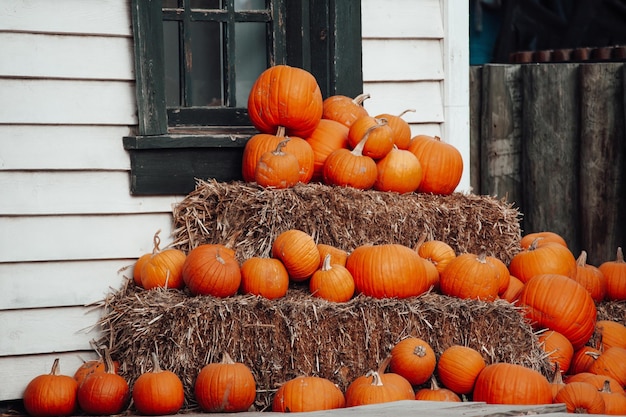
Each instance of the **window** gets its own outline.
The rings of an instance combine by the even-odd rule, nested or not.
[[[124,146],[131,156],[131,194],[186,194],[194,189],[196,178],[215,178],[221,181],[241,179],[241,157],[246,141],[257,132],[251,125],[247,113],[247,96],[253,82],[264,69],[274,64],[286,64],[306,69],[316,76],[324,97],[337,94],[355,96],[362,91],[360,0],[132,0],[132,6],[139,124],[136,135],[124,138]]]

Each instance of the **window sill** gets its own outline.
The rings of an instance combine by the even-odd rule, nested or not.
[[[224,182],[241,180],[243,150],[249,138],[258,132],[250,127],[222,127],[209,129],[201,128],[172,129],[168,134],[153,136],[130,136],[122,138],[124,147],[129,153],[131,165],[131,195],[186,195],[195,189],[196,179],[214,179]]]

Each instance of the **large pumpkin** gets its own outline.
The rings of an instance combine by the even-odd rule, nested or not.
[[[470,347],[458,345],[452,345],[443,351],[437,363],[437,371],[442,383],[448,388],[458,394],[469,394],[474,388],[475,382],[481,371],[485,368],[486,364],[484,359],[478,351]]]
[[[182,273],[184,281],[192,294],[197,295],[212,295],[216,297],[227,297],[233,295],[238,291],[241,281],[241,272],[239,264],[235,256],[234,250],[222,244],[203,244],[198,246],[190,251],[184,264]]]
[[[557,331],[569,339],[575,350],[584,346],[594,333],[597,314],[597,310],[594,302],[587,290],[575,281],[567,276],[555,274],[541,274],[533,277],[526,283],[519,297],[519,304],[523,309],[525,315],[533,324],[538,329],[548,328]]]
[[[287,135],[306,138],[315,130],[322,116],[323,108],[323,99],[318,83],[312,74],[302,69],[285,65],[277,65],[267,69],[261,73],[253,85],[248,98],[248,113],[251,121],[256,128],[263,133],[274,134],[280,125],[285,127]]]
[[[443,141],[438,137],[434,137],[426,135],[417,135],[411,139],[408,150],[415,154],[422,165],[423,173],[423,177],[418,189],[419,192],[447,195],[451,194],[457,187],[461,179],[463,171],[463,161],[462,156],[458,149],[452,145]]]
[[[347,258],[346,267],[351,273],[354,279],[357,292],[376,298],[405,298],[422,294],[430,288],[430,282],[423,261],[415,251],[405,246],[397,244],[384,244],[382,245],[363,245],[356,248]]]
[[[577,269],[576,259],[568,248],[558,243],[546,243],[539,245],[540,240],[536,240],[529,247],[519,252],[513,256],[509,264],[509,268],[510,274],[516,277],[525,283],[535,275],[544,274],[557,274],[564,275],[573,279],[576,275]]]
[[[521,365],[506,363],[497,363],[488,365],[481,371],[476,380],[473,393],[473,401],[483,401],[489,404],[526,405],[543,404],[551,404],[553,399],[552,390],[549,381],[539,372]]]
[[[301,376],[290,380],[281,385],[275,394],[272,403],[272,411],[277,412],[306,412],[341,408],[345,407],[345,398],[343,392],[333,383],[329,380],[325,378],[313,376]]]
[[[28,383],[23,395],[23,401],[25,409],[30,416],[39,417],[70,416],[76,411],[78,385],[75,379],[69,376],[59,374],[59,360],[57,357],[54,362],[50,373],[37,376]],[[10,376],[5,374],[5,378]]]
[[[498,295],[500,282],[499,273],[495,265],[489,261],[484,253],[480,255],[466,253],[458,256],[451,260],[448,265],[440,275],[440,289],[443,294],[456,297],[463,299],[477,299],[485,301],[493,301]]]

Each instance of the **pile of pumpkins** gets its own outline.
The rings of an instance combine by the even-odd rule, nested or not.
[[[435,136],[423,135],[412,136],[409,124],[399,115],[386,114],[370,115],[362,104],[369,94],[363,94],[353,99],[342,95],[336,95],[323,99],[319,86],[313,75],[302,69],[281,64],[267,69],[256,80],[249,95],[248,112],[251,122],[260,133],[250,138],[243,151],[242,176],[246,182],[255,182],[264,187],[287,188],[299,183],[320,182],[331,185],[404,193],[414,191],[446,195],[452,193],[460,182],[463,169],[463,159],[457,148]]]

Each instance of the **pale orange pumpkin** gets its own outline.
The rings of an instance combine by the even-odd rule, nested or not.
[[[157,287],[166,288],[180,289],[184,287],[184,281],[182,277],[182,268],[187,256],[183,251],[174,248],[160,249],[160,230],[155,233],[153,239],[154,247],[151,256],[143,264],[141,272],[141,277],[142,287],[146,289],[152,289]]]
[[[290,139],[285,139],[279,143],[273,151],[266,152],[260,157],[255,169],[254,179],[256,183],[263,187],[268,187],[280,189],[288,188],[292,187],[300,181],[300,166],[297,157],[292,154],[284,152],[283,149]]]
[[[394,144],[398,149],[406,150],[408,147],[412,138],[410,125],[402,117],[407,113],[417,111],[413,109],[407,109],[398,115],[394,115],[387,113],[380,114],[374,117],[381,119],[386,119],[392,131],[392,133]]]
[[[374,189],[379,191],[394,192],[402,194],[413,192],[418,188],[423,176],[421,164],[415,155],[407,150],[398,149],[395,145],[393,149],[387,153],[387,155],[377,161],[377,178],[373,186]]]
[[[423,177],[417,191],[426,193],[430,193],[444,195],[449,195],[454,191],[460,182],[463,171],[463,161],[461,153],[457,148],[450,144],[442,141],[440,137],[434,137],[426,135],[417,135],[411,139],[408,150],[416,156],[422,165],[423,173]]]

